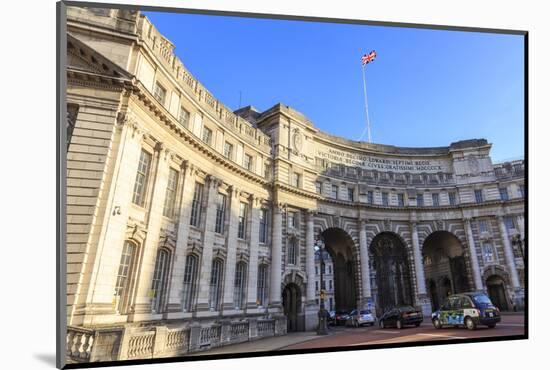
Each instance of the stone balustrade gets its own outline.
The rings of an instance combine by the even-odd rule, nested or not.
[[[67,356],[69,361],[73,363],[121,360],[130,360],[179,356],[222,346],[255,340],[261,338],[286,334],[286,319],[283,315],[275,318],[265,319],[259,319],[254,318],[238,321],[227,320],[203,325],[196,323],[183,327],[167,327],[162,325],[151,327],[130,327],[106,330],[100,329],[89,329],[69,327],[67,334]]]

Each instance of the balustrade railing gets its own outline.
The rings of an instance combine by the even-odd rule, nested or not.
[[[231,340],[237,339],[241,339],[245,337],[248,339],[249,331],[249,324],[246,320],[245,322],[235,322],[231,323],[231,327],[230,332],[231,336]]]
[[[153,353],[153,347],[155,339],[155,331],[149,331],[145,332],[137,333],[132,336],[129,341],[128,352],[128,359],[137,358],[147,358],[152,357]]]
[[[221,325],[211,325],[213,326],[201,328],[200,333],[199,345],[202,347],[205,346],[211,346],[219,342],[221,337]]]
[[[275,333],[275,320],[259,320],[257,323],[257,328],[258,336],[260,337],[269,336],[273,336]]]
[[[72,360],[85,362],[89,361],[92,348],[94,341],[94,331],[90,329],[78,328],[69,326],[67,329],[66,350],[67,357],[71,358]]]

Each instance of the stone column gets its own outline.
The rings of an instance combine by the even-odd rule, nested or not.
[[[250,206],[251,210],[250,215],[251,219],[250,228],[249,261],[248,273],[247,306],[247,311],[250,312],[258,307],[257,300],[257,285],[258,265],[259,243],[259,213],[261,205],[261,199],[257,197],[251,196],[250,199]]]
[[[416,275],[417,289],[417,296],[416,298],[417,302],[417,306],[420,306],[425,316],[431,315],[431,305],[427,296],[426,291],[424,271],[422,256],[419,243],[417,226],[417,222],[411,222],[411,237],[413,246],[414,266]]]
[[[210,312],[209,305],[209,298],[212,263],[213,248],[215,233],[215,225],[217,206],[216,208],[216,203],[220,181],[216,178],[210,175],[208,178],[207,204],[205,212],[205,226],[203,234],[203,246],[200,271],[198,281],[198,297],[196,309],[198,316],[203,316],[206,311]]]
[[[190,227],[190,218],[191,208],[195,185],[196,169],[186,161],[182,166],[182,174],[180,183],[182,184],[181,198],[179,204],[179,216],[177,228],[177,235],[176,244],[168,302],[168,318],[180,318],[183,316],[182,307],[182,295],[186,256],[186,251],[188,244],[188,239]]]
[[[279,311],[281,307],[281,296],[282,254],[282,222],[283,204],[275,204],[273,208],[273,216],[272,239],[271,262],[270,285],[269,287],[270,291],[270,299],[269,306],[275,308]]]
[[[227,240],[227,254],[225,266],[223,299],[223,303],[222,307],[223,311],[230,311],[234,309],[234,283],[236,267],[237,239],[238,232],[239,200],[240,192],[237,188],[233,187],[231,189],[231,195],[229,211],[229,224]]]
[[[367,220],[359,220],[359,236],[360,250],[361,268],[361,272],[362,292],[361,303],[363,308],[370,309],[374,312],[374,307],[369,307],[369,303],[373,304],[371,289],[370,272],[369,261],[368,246],[368,242],[366,232],[366,228]]]
[[[147,235],[143,248],[141,263],[135,276],[140,276],[137,282],[133,319],[137,321],[149,318],[151,314],[152,292],[151,287],[159,244],[160,229],[169,168],[170,152],[164,149],[160,143],[155,147],[154,171],[151,171],[150,186],[148,190],[150,198],[150,202],[146,202],[145,206],[149,208],[146,215]]]
[[[314,245],[315,241],[314,230],[314,226],[315,212],[311,210],[307,211],[306,228],[306,273],[307,277],[306,296],[306,306],[305,319],[306,331],[315,330],[318,322],[318,306],[315,302],[315,254]]]
[[[502,241],[503,244],[505,257],[508,268],[510,275],[512,287],[515,291],[521,290],[518,274],[516,267],[513,251],[507,229],[502,216],[498,216],[497,218]]]
[[[481,277],[481,272],[478,259],[475,243],[471,226],[471,222],[469,218],[465,218],[463,221],[468,243],[471,265],[474,281],[476,291],[483,291],[483,285]]]

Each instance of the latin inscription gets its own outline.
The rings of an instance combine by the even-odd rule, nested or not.
[[[440,160],[427,160],[423,159],[419,160],[385,158],[337,150],[328,147],[326,150],[317,149],[317,157],[327,160],[331,162],[339,163],[354,167],[360,167],[366,169],[383,171],[406,172],[444,172],[448,170],[446,163]]]

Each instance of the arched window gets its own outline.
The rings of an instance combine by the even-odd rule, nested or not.
[[[129,284],[130,284],[133,271],[133,264],[136,253],[136,245],[129,241],[125,241],[122,252],[118,270],[114,293],[117,311],[121,313],[125,313],[128,306],[129,296]]]
[[[157,313],[165,311],[164,310],[166,295],[168,278],[170,262],[170,252],[165,249],[160,249],[157,254],[157,256],[151,289],[153,298],[152,303],[152,311]]]
[[[198,263],[198,257],[194,255],[188,255],[186,258],[186,262],[185,266],[183,290],[182,305],[184,311],[191,311],[193,307],[193,304],[196,293],[196,286]]]
[[[287,261],[289,265],[296,265],[297,263],[297,252],[298,254],[296,239],[292,237],[289,241],[288,246],[288,250],[287,252],[288,256]]]
[[[267,300],[267,265],[261,264],[258,269],[257,292],[257,302],[259,306],[265,307]]]
[[[219,259],[215,259],[212,263],[211,280],[210,285],[209,308],[214,311],[219,310],[219,304],[221,293],[222,288],[221,286],[222,282],[223,270],[223,261]]]
[[[236,309],[243,309],[246,303],[245,286],[246,288],[246,263],[241,261],[237,263],[236,267],[236,271],[234,285],[234,305]]]

